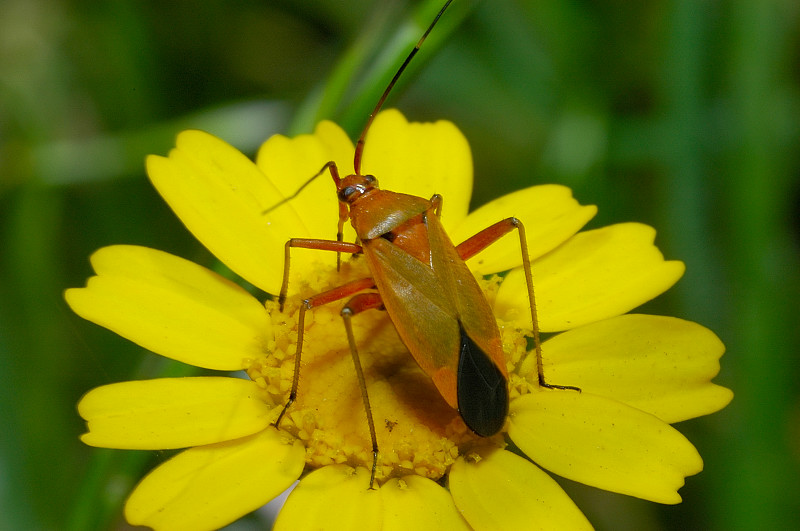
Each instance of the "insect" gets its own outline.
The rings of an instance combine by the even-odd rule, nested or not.
[[[511,231],[518,233],[530,304],[534,343],[540,385],[564,389],[576,388],[546,384],[544,380],[532,278],[524,226],[517,218],[511,217],[499,221],[457,245],[452,243],[439,220],[444,198],[436,194],[429,199],[380,189],[376,177],[361,174],[361,162],[367,132],[394,85],[452,0],[448,0],[395,74],[370,115],[357,142],[354,155],[354,174],[341,177],[335,162],[328,162],[308,182],[328,172],[334,181],[339,200],[338,240],[292,238],[286,243],[284,273],[279,299],[281,311],[287,298],[292,248],[301,248],[336,252],[338,265],[341,253],[360,254],[365,258],[371,275],[303,299],[298,318],[298,335],[293,382],[288,400],[276,421],[276,427],[297,396],[306,312],[322,305],[348,298],[341,312],[365,408],[372,443],[373,461],[370,489],[374,482],[378,456],[376,431],[351,321],[355,315],[371,309],[386,310],[400,337],[420,367],[431,379],[445,401],[458,411],[466,426],[479,436],[487,437],[498,433],[505,423],[509,405],[508,375],[499,331],[491,307],[465,262]],[[358,237],[355,243],[343,241],[343,226],[349,219]],[[305,185],[293,195],[272,206],[266,213],[296,196]]]

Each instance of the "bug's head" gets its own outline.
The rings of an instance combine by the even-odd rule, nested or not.
[[[378,183],[376,178],[372,175],[362,175],[352,174],[336,182],[339,201],[351,205],[366,193],[374,189],[378,188]]]

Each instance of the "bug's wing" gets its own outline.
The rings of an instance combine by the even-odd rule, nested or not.
[[[441,291],[445,291],[455,309],[455,314],[467,334],[492,360],[507,378],[505,356],[502,347],[502,342],[493,312],[472,273],[460,256],[441,225],[439,219],[433,215],[427,215],[426,220],[431,256],[431,269],[434,273]]]
[[[430,266],[419,261],[384,238],[370,241],[365,250],[378,290],[399,334],[421,368],[432,378],[440,393],[452,407],[457,408],[468,426],[479,435],[493,435],[503,426],[508,406],[507,375],[502,345],[492,311],[476,281],[450,241],[435,216],[425,216],[431,255]]]
[[[428,234],[431,253],[431,266],[441,286],[447,287],[447,292],[455,308],[460,330],[460,349],[457,376],[457,389],[458,409],[465,423],[476,433],[483,436],[491,436],[498,432],[504,425],[509,403],[505,357],[499,332],[492,310],[475,279],[441,226],[437,216],[427,216]]]
[[[419,365],[433,380],[443,397],[453,408],[457,408],[456,382],[459,354],[459,326],[456,316],[456,309],[450,298],[442,296],[443,287],[438,284],[438,280],[430,268],[387,240],[379,237],[364,246],[364,254],[370,262],[370,268],[386,309],[403,341]]]

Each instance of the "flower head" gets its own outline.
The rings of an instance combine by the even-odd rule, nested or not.
[[[367,139],[362,171],[378,176],[383,188],[426,198],[437,192],[444,197],[442,222],[452,241],[460,243],[496,221],[514,215],[525,223],[534,279],[539,330],[553,334],[542,346],[542,368],[549,382],[579,387],[581,391],[540,388],[536,352],[529,347],[532,324],[518,241],[507,236],[468,261],[492,305],[502,336],[511,402],[505,426],[499,435],[483,439],[471,432],[408,353],[387,312],[369,311],[352,318],[379,448],[375,490],[368,489],[373,452],[359,386],[336,302],[307,312],[298,397],[276,429],[274,425],[293,382],[298,310],[302,298],[372,274],[359,256],[346,261],[338,272],[333,254],[300,249],[292,255],[289,299],[282,313],[273,299],[261,300],[213,272],[175,256],[143,247],[115,246],[99,250],[91,257],[96,274],[84,288],[67,290],[66,299],[75,312],[159,354],[229,375],[123,382],[91,390],[78,407],[87,422],[86,444],[112,448],[186,449],[155,469],[136,487],[125,507],[129,522],[161,529],[214,529],[261,506],[300,479],[279,516],[276,529],[412,527],[428,525],[449,529],[589,528],[585,517],[545,470],[585,484],[662,503],[678,503],[684,478],[700,471],[703,463],[694,447],[669,424],[720,410],[733,398],[730,391],[712,383],[724,347],[712,332],[694,323],[673,318],[625,313],[668,289],[684,272],[681,262],[666,261],[654,245],[654,229],[634,222],[579,232],[597,209],[576,203],[567,187],[552,185],[535,186],[498,199],[468,214],[473,169],[468,143],[452,123],[410,124],[395,110],[378,115]],[[336,124],[321,122],[312,136],[269,138],[254,163],[222,141],[199,131],[182,132],[168,157],[149,157],[147,167],[153,184],[191,232],[235,273],[267,294],[279,293],[284,265],[284,245],[289,238],[335,238],[338,205],[329,179],[316,179],[297,198],[264,215],[265,211],[290,194],[331,159],[343,175],[352,171],[353,144]]]

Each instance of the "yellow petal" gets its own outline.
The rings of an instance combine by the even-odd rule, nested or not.
[[[544,374],[550,382],[576,386],[587,392],[612,398],[652,414],[669,423],[673,423],[718,411],[731,401],[733,394],[729,389],[710,383],[720,370],[719,361],[725,347],[713,332],[695,323],[670,317],[629,314],[591,324],[559,334],[543,344]],[[535,356],[525,362],[531,367],[520,370],[536,375]]]
[[[477,456],[460,457],[453,466],[449,478],[449,486],[456,504],[474,530],[554,530],[558,529],[569,530],[593,529],[578,508],[556,482],[538,467],[521,457],[505,450],[484,450]]]
[[[391,109],[380,113],[375,120],[367,138],[363,159],[362,173],[375,175],[382,189],[428,198],[435,194],[441,194],[444,200],[442,218],[444,226],[449,229],[466,217],[472,192],[473,172],[471,152],[467,140],[454,124],[445,120],[433,123],[409,123],[398,110]]]
[[[380,493],[383,500],[384,516],[382,531],[405,531],[409,530],[422,531],[438,531],[442,530],[453,531],[461,529],[466,531],[470,528],[459,513],[450,494],[442,487],[432,480],[419,476],[407,476],[401,479],[393,479],[389,481],[380,488]]]
[[[383,510],[381,497],[378,490],[369,490],[370,473],[364,468],[353,468],[343,465],[331,465],[318,469],[302,479],[298,486],[290,494],[275,523],[274,531],[311,529],[319,531],[327,530],[338,531],[359,531],[380,530]]]
[[[516,445],[535,462],[544,468],[563,477],[592,486],[661,503],[673,504],[682,501],[677,491],[684,483],[684,478],[702,471],[702,460],[693,445],[676,430],[656,417],[607,398],[573,391],[551,390],[531,393],[514,400],[511,405],[509,435]]]
[[[193,448],[179,454],[155,469],[140,482],[126,503],[125,516],[130,524],[149,526],[157,530],[182,531],[197,531],[217,529],[256,509],[288,488],[299,476],[304,466],[305,451],[298,441],[290,441],[272,427],[259,433],[245,438],[218,444]]]
[[[291,196],[329,161],[335,161],[341,178],[353,172],[354,145],[338,125],[325,120],[317,125],[313,135],[302,135],[292,138],[276,135],[267,140],[259,150],[256,160],[257,166],[285,197]],[[294,209],[303,220],[307,236],[322,239],[335,239],[336,235],[339,211],[336,187],[333,182],[328,170],[306,186],[297,197],[274,211],[277,216],[286,208]],[[296,231],[287,236],[304,237],[303,231]],[[354,232],[346,235],[346,241],[354,241]]]
[[[532,260],[541,256],[563,243],[584,226],[596,214],[596,206],[582,206],[572,196],[571,189],[558,185],[539,185],[511,193],[489,202],[470,214],[451,234],[454,243],[458,244],[500,220],[510,217],[516,217],[523,222],[526,232],[529,255]],[[522,262],[517,231],[513,231],[468,261],[471,270],[483,274],[487,274],[505,271],[519,266]]]
[[[197,377],[193,378],[172,378],[116,383],[94,389],[86,394],[77,406],[80,414],[87,422],[89,432],[80,437],[85,444],[101,447],[133,449],[173,449],[221,442],[253,434],[266,428],[272,419],[271,407],[261,400],[258,387],[253,381],[224,377]]]
[[[653,244],[656,232],[651,227],[636,223],[625,223],[579,233],[549,254],[535,261],[532,267],[536,302],[540,329],[547,332],[565,330],[625,313],[669,289],[682,275],[685,269],[683,263],[678,261],[664,261],[663,255]],[[508,274],[500,288],[496,304],[496,314],[516,321],[519,326],[530,328],[529,303],[523,272],[517,269]]]
[[[90,278],[86,288],[68,289],[65,294],[66,301],[77,315],[105,327],[153,352],[200,367],[219,370],[239,370],[243,368],[242,359],[261,356],[272,339],[271,323],[263,306],[239,286],[196,264],[163,252],[143,247],[121,245],[103,248],[93,253],[91,260],[97,276]]]
[[[279,291],[283,265],[283,248],[289,237],[307,237],[311,236],[291,203],[269,215],[264,215],[264,210],[273,205],[283,196],[252,161],[230,145],[206,133],[198,131],[184,131],[178,135],[176,148],[171,151],[168,157],[150,156],[147,160],[148,174],[154,186],[184,224],[200,242],[236,273],[261,289],[273,294]]]

